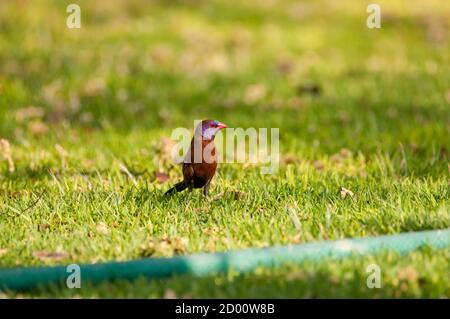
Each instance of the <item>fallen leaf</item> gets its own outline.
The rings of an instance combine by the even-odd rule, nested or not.
[[[421,22],[424,28],[426,36],[428,41],[434,44],[439,45],[445,43],[448,35],[447,34],[448,27],[445,22],[445,17],[441,15],[432,15],[428,14],[421,17]]]
[[[417,270],[413,267],[412,266],[408,266],[403,268],[402,268],[397,271],[397,277],[400,281],[403,280],[411,281],[415,281],[419,278],[419,274]]]
[[[103,92],[104,91],[106,87],[106,83],[104,79],[99,77],[98,78],[94,78],[88,81],[84,87],[83,89],[83,93],[87,96],[96,96]]]
[[[34,120],[36,121],[29,122],[28,125],[28,131],[32,134],[37,136],[38,135],[43,135],[47,133],[49,129],[47,124],[39,120]]]
[[[298,243],[302,242],[301,237],[302,239],[302,234],[303,233],[299,232],[294,236],[292,237],[291,241],[294,243]]]
[[[296,164],[300,162],[300,158],[297,156],[293,154],[287,154],[282,156],[282,162],[286,165],[292,164]]]
[[[173,290],[169,289],[167,289],[164,293],[164,294],[163,298],[166,299],[175,299],[177,298],[176,294]]]
[[[187,237],[178,237],[173,239],[165,237],[158,241],[152,240],[147,245],[141,246],[140,256],[144,257],[148,257],[156,255],[159,256],[171,256],[175,254],[179,254],[185,252],[189,241]]]
[[[47,223],[43,223],[38,226],[38,230],[41,232],[43,232],[50,228],[50,225]]]
[[[338,153],[334,154],[330,157],[330,161],[334,163],[340,163],[353,156],[353,153],[349,150],[345,148],[342,148]]]
[[[295,271],[295,272],[288,273],[286,276],[286,280],[289,282],[291,281],[295,281],[304,280],[305,278],[305,274],[303,272],[299,271]]]
[[[106,224],[102,222],[101,222],[96,225],[96,230],[101,233],[104,234],[108,234],[110,231]]]
[[[213,237],[219,235],[220,233],[220,229],[219,227],[214,225],[215,226],[205,228],[202,230],[203,234],[209,237]]]
[[[294,66],[294,64],[292,60],[287,58],[280,58],[276,65],[277,70],[282,74],[288,74],[293,70]]]
[[[252,84],[247,87],[245,94],[244,100],[246,104],[254,104],[258,102],[263,99],[266,95],[266,91],[267,91],[265,86],[261,84]]]
[[[44,112],[43,108],[38,107],[34,106],[29,106],[27,107],[18,109],[15,113],[15,117],[17,122],[22,123],[27,120],[30,119],[41,118],[44,116]]]
[[[60,261],[66,259],[69,255],[65,252],[59,251],[61,252],[59,252],[38,251],[32,253],[32,256],[35,258],[45,262],[48,261]]]
[[[346,188],[342,187],[341,187],[340,191],[340,195],[342,199],[344,199],[349,196],[352,198],[354,197],[354,193],[350,190]]]
[[[314,168],[319,171],[323,170],[325,166],[325,165],[322,161],[318,160],[315,160],[313,163]]]
[[[296,109],[300,108],[304,106],[304,102],[303,101],[300,97],[296,96],[293,97],[289,99],[287,105],[288,103],[289,108]]]
[[[229,62],[227,57],[225,54],[217,53],[208,57],[203,64],[203,66],[207,71],[220,73],[225,71],[230,68],[229,67]]]
[[[185,252],[187,245],[188,247],[189,239],[186,237],[177,237],[174,242],[173,247],[174,245],[174,253],[179,254]]]
[[[156,181],[161,184],[165,182],[169,179],[169,176],[166,174],[162,172],[156,172],[155,175]]]

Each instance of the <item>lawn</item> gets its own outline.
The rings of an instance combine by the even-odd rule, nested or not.
[[[380,1],[383,27],[374,30],[366,27],[368,1],[187,1],[80,1],[82,26],[79,30],[66,28],[68,0],[2,1],[0,7],[0,136],[4,139],[0,147],[0,267],[88,263],[156,257],[388,234],[450,228],[450,1]],[[436,250],[425,248],[404,256],[388,252],[382,255],[264,269],[241,275],[233,273],[198,279],[179,277],[163,280],[104,283],[96,287],[85,282],[80,290],[55,287],[24,293],[4,292],[1,297],[60,297],[450,297],[450,249]],[[258,165],[223,163],[213,181],[208,200],[198,190],[188,199],[184,192],[168,199],[162,194],[181,178],[181,168],[171,162],[168,149],[172,130],[179,127],[192,128],[194,119],[215,118],[233,127],[279,128],[281,161],[277,174],[261,175]],[[383,276],[381,289],[367,289],[365,267],[373,262],[381,266]]]

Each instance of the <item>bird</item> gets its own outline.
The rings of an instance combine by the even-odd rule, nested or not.
[[[197,125],[188,151],[184,158],[182,168],[183,176],[183,180],[176,184],[165,193],[166,196],[188,189],[191,193],[192,189],[203,188],[203,193],[206,198],[209,191],[210,183],[216,171],[217,165],[217,156],[214,141],[216,134],[222,129],[227,128],[227,125],[216,120],[204,120]]]

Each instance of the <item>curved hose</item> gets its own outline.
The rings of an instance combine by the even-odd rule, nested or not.
[[[278,246],[267,248],[256,248],[220,253],[206,253],[168,258],[150,258],[139,260],[123,262],[111,262],[99,264],[90,264],[80,265],[81,281],[95,283],[117,279],[133,280],[139,277],[154,278],[161,278],[185,274],[197,276],[203,276],[226,271],[230,269],[240,272],[250,271],[260,266],[272,267],[285,263],[301,263],[305,261],[317,261],[327,257],[338,259],[354,255],[362,255],[379,253],[385,251],[392,251],[402,254],[407,253],[422,246],[429,246],[435,248],[444,248],[450,246],[450,229],[426,231],[383,236],[308,243],[296,245]],[[25,290],[47,285],[65,283],[66,279],[71,273],[67,271],[67,266],[16,268],[0,270],[0,289],[7,290]]]

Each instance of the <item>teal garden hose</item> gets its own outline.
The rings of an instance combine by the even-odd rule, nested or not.
[[[450,246],[450,229],[443,229],[374,237],[315,242],[303,244],[262,248],[255,248],[219,253],[205,253],[167,258],[151,258],[122,262],[112,262],[97,264],[88,264],[80,265],[80,275],[83,282],[87,281],[93,283],[118,279],[131,280],[141,277],[152,278],[163,278],[178,275],[204,276],[227,271],[231,269],[238,272],[247,272],[261,266],[270,267],[276,266],[286,263],[301,263],[307,261],[316,261],[326,258],[340,259],[354,255],[376,254],[385,251],[391,251],[401,254],[407,253],[423,246],[429,246],[435,248],[444,248]],[[25,290],[47,285],[64,283],[70,274],[65,266],[13,268],[0,270],[0,290]]]

